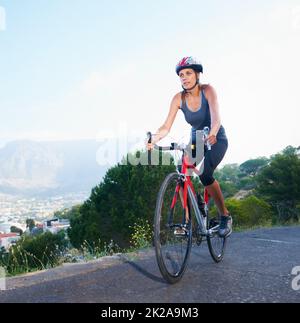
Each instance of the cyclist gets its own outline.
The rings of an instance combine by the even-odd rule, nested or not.
[[[179,77],[183,91],[178,93],[173,97],[168,115],[166,120],[153,137],[151,144],[147,144],[147,149],[152,150],[155,144],[166,136],[170,131],[179,109],[183,112],[185,119],[192,127],[191,132],[193,141],[195,138],[196,130],[201,130],[208,126],[210,130],[207,141],[211,146],[211,150],[205,149],[204,154],[205,158],[204,163],[204,170],[200,177],[201,182],[206,188],[209,194],[214,200],[216,205],[221,213],[221,218],[219,230],[219,237],[229,236],[232,231],[232,219],[225,205],[223,195],[218,181],[214,179],[213,172],[222,160],[228,148],[228,142],[224,127],[221,124],[219,112],[219,106],[215,89],[210,84],[200,84],[200,73],[204,73],[202,64],[192,57],[185,57],[179,61],[176,67],[176,72]]]

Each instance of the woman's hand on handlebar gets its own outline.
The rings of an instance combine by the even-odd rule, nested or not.
[[[217,143],[216,135],[212,134],[209,134],[207,138],[206,137],[206,142],[212,146],[213,145],[216,143]]]
[[[154,149],[154,145],[155,144],[151,143],[146,142],[146,150],[149,151],[150,149],[150,151]]]
[[[151,132],[148,132],[147,135],[147,140],[145,142],[147,152],[148,151],[150,151],[154,149],[155,147],[156,142],[160,139],[158,134],[151,134]]]

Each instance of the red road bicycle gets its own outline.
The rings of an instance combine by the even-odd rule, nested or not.
[[[156,205],[154,221],[154,241],[156,256],[159,268],[162,275],[166,281],[172,284],[178,282],[182,277],[187,267],[188,261],[193,243],[200,245],[202,241],[206,240],[208,245],[209,251],[214,261],[219,262],[223,259],[226,243],[226,237],[219,237],[218,232],[220,220],[219,216],[211,218],[208,211],[209,195],[205,188],[203,199],[200,194],[196,194],[191,178],[191,171],[200,174],[195,164],[190,162],[188,145],[181,145],[173,142],[170,146],[165,147],[154,145],[154,149],[162,151],[172,151],[177,150],[182,153],[181,162],[181,166],[177,167],[177,172],[171,173],[166,177],[162,184],[158,194]],[[206,128],[200,132],[203,143],[203,149],[205,140],[210,129]],[[151,144],[152,134],[148,131],[148,142]],[[205,157],[203,157],[202,162],[203,163]]]

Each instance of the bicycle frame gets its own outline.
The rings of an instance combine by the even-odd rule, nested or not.
[[[199,172],[195,166],[189,163],[188,155],[183,154],[181,172],[177,170],[183,182],[183,209],[186,210],[188,197],[189,196],[192,206],[194,210],[199,227],[201,235],[205,236],[210,235],[210,236],[214,233],[218,231],[218,226],[214,227],[208,230],[205,223],[206,220],[202,214],[199,209],[197,200],[196,196],[196,192],[190,177],[188,174],[188,170],[191,169],[197,174],[199,175]],[[177,198],[180,193],[181,183],[178,183],[176,188],[171,207],[172,210],[177,202]],[[208,192],[206,188],[204,188],[204,197],[205,211],[207,212],[208,208],[209,196]],[[203,158],[202,162],[205,160]]]
[[[183,151],[181,172],[177,171],[181,179],[180,181],[184,183],[183,188],[183,208],[185,213],[187,207],[188,195],[192,205],[193,209],[194,209],[197,221],[199,225],[200,234],[204,236],[211,236],[218,231],[219,225],[217,225],[212,228],[207,229],[206,220],[200,211],[198,206],[195,189],[194,189],[189,173],[188,175],[189,168],[198,175],[200,175],[200,173],[194,164],[190,163],[188,157],[185,153],[185,149],[179,149]],[[181,186],[182,183],[179,182],[176,187],[175,193],[172,201],[171,210],[173,210],[177,201],[177,198],[180,193]],[[204,209],[207,216],[208,210],[209,195],[206,188],[204,188],[204,199],[203,197],[205,207]],[[173,143],[170,147],[162,147],[155,145],[155,148],[162,151],[165,150],[169,151],[174,150],[177,144]],[[203,129],[204,138],[208,137],[209,130],[208,126]],[[148,143],[151,143],[152,137],[151,131],[147,133]],[[149,151],[148,160],[151,165],[151,157]],[[208,150],[212,149],[211,148],[210,144],[206,143]],[[204,162],[205,157],[203,157],[201,164]]]

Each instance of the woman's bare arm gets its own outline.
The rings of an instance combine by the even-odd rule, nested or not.
[[[216,92],[214,88],[210,85],[205,86],[205,94],[209,104],[211,119],[211,128],[208,140],[213,145],[216,141],[216,137],[221,125],[221,120],[219,110],[219,105]],[[210,138],[210,137],[214,137],[215,138]]]
[[[162,126],[158,129],[152,140],[152,144],[156,143],[168,135],[174,122],[176,115],[180,107],[180,102],[181,96],[180,92],[173,97],[168,115],[165,121]]]

